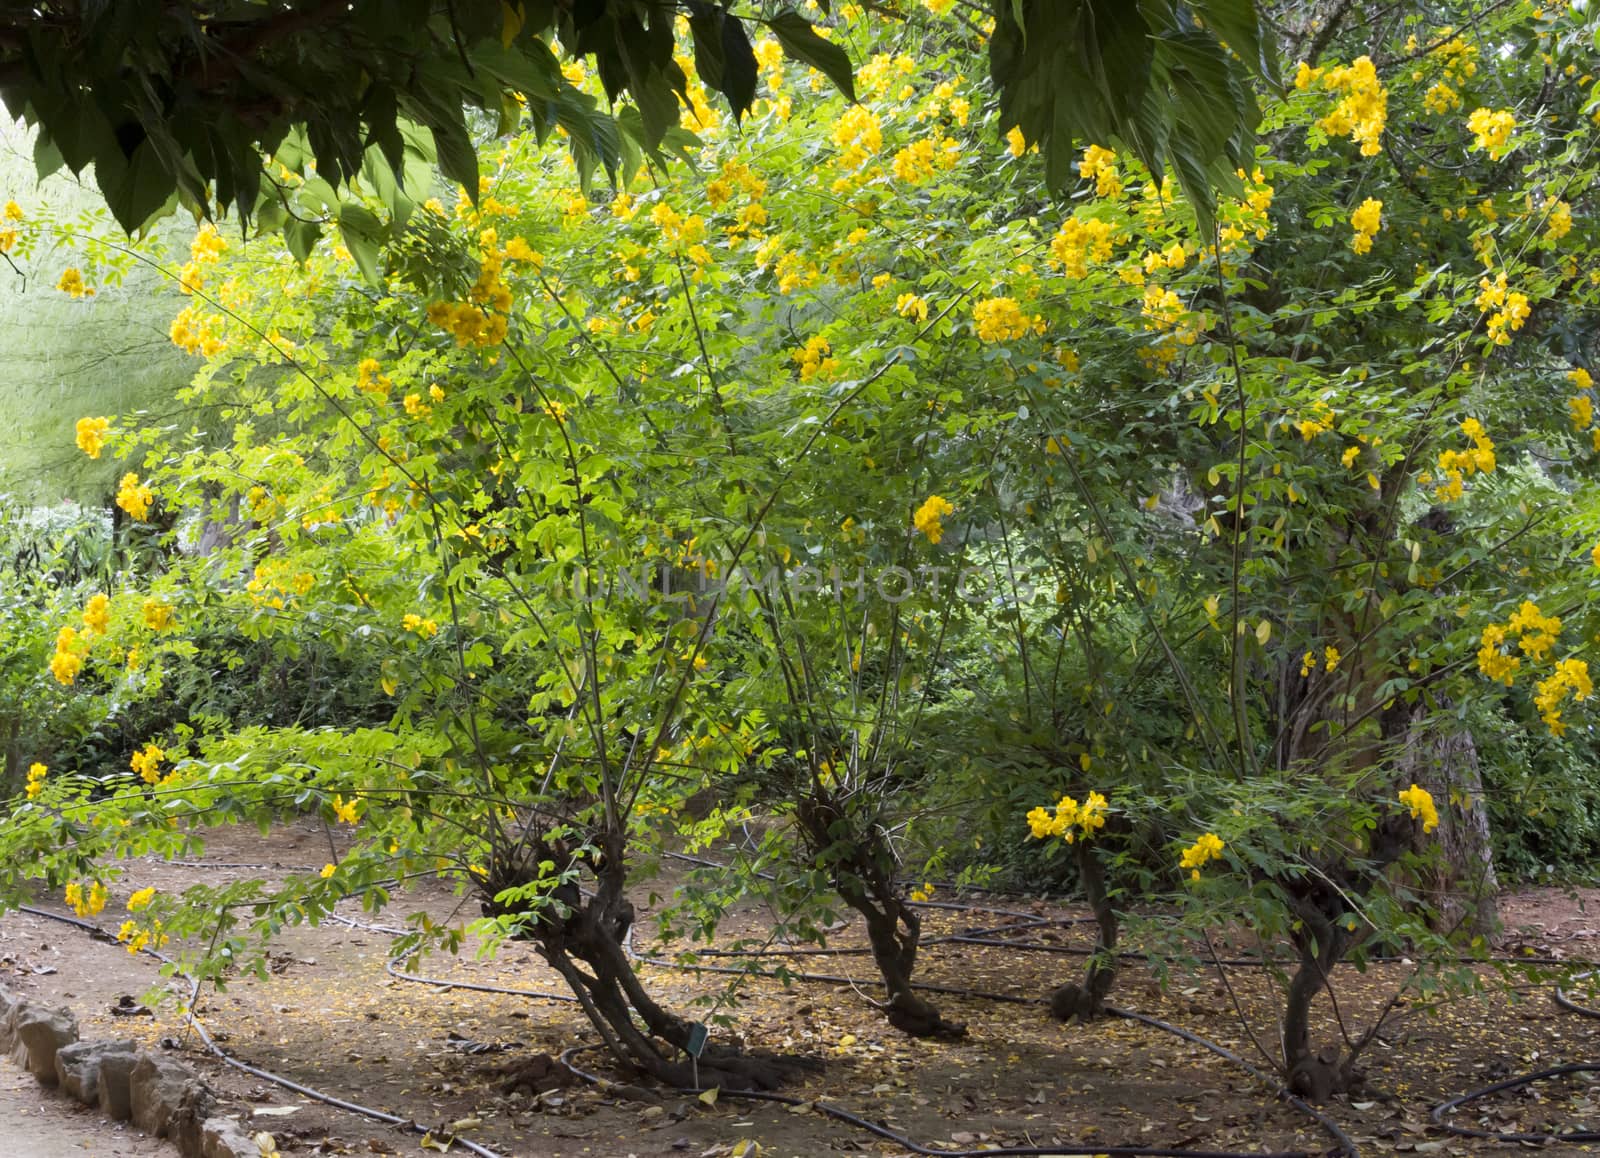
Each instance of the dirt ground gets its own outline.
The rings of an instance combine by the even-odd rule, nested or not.
[[[711,1106],[682,1096],[649,1106],[579,1082],[541,1093],[508,1088],[509,1072],[595,1038],[576,1006],[552,1000],[415,984],[385,972],[391,938],[377,929],[332,923],[288,929],[277,943],[270,980],[243,979],[200,998],[200,1015],[223,1048],[242,1060],[332,1095],[407,1118],[441,1138],[457,1132],[506,1157],[726,1155],[747,1139],[760,1142],[764,1158],[906,1154],[905,1148],[819,1115],[812,1102],[831,1103],[939,1149],[1075,1144],[1248,1151],[1327,1150],[1329,1137],[1239,1068],[1192,1044],[1136,1022],[1058,1025],[1040,1007],[953,996],[939,999],[944,1011],[969,1026],[961,1043],[914,1042],[890,1028],[870,1005],[872,967],[859,955],[790,963],[862,979],[859,986],[743,980],[734,1030],[751,1043],[822,1059],[826,1071],[789,1091],[806,1104],[795,1108],[720,1097]],[[1368,1053],[1369,1088],[1325,1107],[1364,1152],[1480,1153],[1496,1144],[1443,1133],[1428,1118],[1434,1103],[1503,1078],[1566,1062],[1600,1061],[1600,1022],[1558,1009],[1547,986],[1495,987],[1444,1002],[1411,993]],[[190,1062],[220,1093],[225,1111],[274,1134],[284,1154],[421,1154],[421,1135],[326,1106],[224,1065],[204,1050],[171,1000],[129,1015],[161,980],[156,962],[42,917],[15,912],[0,919],[0,984],[77,1010],[85,1037],[134,1037]],[[1127,968],[1112,999],[1231,1047],[1259,1065],[1275,1034],[1271,982],[1260,969],[1175,976],[1164,991],[1142,966]],[[203,864],[130,861],[101,922],[113,930],[132,891],[319,869],[328,857],[324,832],[312,824],[261,836],[239,828],[211,833]],[[1082,932],[1070,924],[1026,933],[1032,951],[952,943],[927,947],[917,974],[924,981],[1033,998],[1081,971]],[[1504,900],[1509,954],[1585,960],[1600,932],[1600,891],[1532,890]],[[1600,1074],[1581,1074],[1472,1104],[1451,1121],[1497,1131],[1600,1131]],[[455,983],[562,992],[559,980],[523,945],[480,962],[469,947],[459,958],[430,958],[422,972]],[[53,1095],[36,1094],[14,1069],[0,1071],[0,1121],[26,1124],[39,1106],[92,1129],[74,1154],[147,1155],[129,1131],[109,1133]],[[1396,961],[1334,976],[1338,1012],[1325,1002],[1323,1036],[1359,1031],[1414,970]],[[1071,907],[987,896],[981,902],[1006,912],[927,910],[929,937],[1014,923],[1010,912],[1069,918]],[[653,994],[681,1012],[722,991],[726,979],[646,964],[640,972]],[[351,920],[394,924],[418,908],[441,920],[466,912],[446,881],[415,886],[378,919],[346,905]],[[762,929],[762,914],[752,907],[729,915],[727,937]],[[57,1150],[18,1148],[5,1136],[0,1154],[53,1158]],[[640,949],[655,930],[641,892]],[[579,1063],[607,1073],[605,1057],[591,1051]],[[1545,1145],[1548,1153],[1588,1153],[1588,1145]],[[849,928],[832,944],[860,946]],[[40,898],[41,906],[64,912],[59,898]]]

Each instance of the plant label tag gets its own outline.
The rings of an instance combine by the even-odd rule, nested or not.
[[[693,1023],[690,1027],[687,1041],[684,1048],[690,1056],[697,1059],[702,1055],[708,1040],[708,1029],[703,1023]]]

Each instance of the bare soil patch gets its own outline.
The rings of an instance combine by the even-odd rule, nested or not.
[[[200,1000],[201,1017],[223,1047],[242,1060],[343,1099],[393,1113],[445,1134],[453,1129],[505,1156],[720,1155],[747,1138],[761,1142],[765,1156],[894,1155],[904,1149],[814,1112],[721,1097],[711,1106],[677,1095],[651,1106],[552,1075],[543,1059],[594,1038],[577,1007],[558,1001],[412,983],[388,974],[390,938],[379,930],[332,923],[284,931],[268,981],[245,978]],[[940,994],[944,1013],[969,1025],[968,1038],[955,1043],[914,1041],[892,1029],[865,999],[878,994],[866,957],[789,958],[789,967],[859,977],[859,986],[743,980],[735,1030],[748,1044],[819,1057],[827,1069],[788,1093],[834,1104],[932,1146],[1131,1145],[1243,1151],[1325,1150],[1328,1136],[1243,1071],[1203,1049],[1144,1025],[1118,1020],[1062,1026],[1041,1007]],[[1443,1004],[1412,995],[1368,1056],[1369,1089],[1324,1107],[1367,1152],[1477,1153],[1495,1144],[1444,1134],[1428,1120],[1432,1104],[1501,1078],[1566,1062],[1600,1061],[1600,1022],[1558,1010],[1547,986],[1510,990],[1497,986]],[[155,1005],[151,1015],[127,1014],[160,979],[156,962],[44,918],[14,912],[0,920],[0,984],[76,1009],[85,1036],[136,1038],[188,1061],[222,1094],[225,1111],[275,1135],[284,1153],[418,1154],[419,1136],[314,1102],[219,1063],[184,1026],[176,1001]],[[1229,970],[1230,995],[1213,970],[1175,980],[1164,992],[1142,967],[1127,969],[1111,1000],[1190,1029],[1264,1064],[1233,1005],[1236,999],[1257,1039],[1270,1050],[1274,1007],[1269,980],[1258,970]],[[114,930],[127,895],[139,888],[316,870],[328,858],[326,836],[316,825],[294,825],[262,838],[251,829],[210,833],[203,864],[131,861],[104,917]],[[1036,998],[1081,972],[1082,956],[958,944],[929,945],[918,972],[923,982]],[[1584,958],[1600,928],[1600,891],[1533,890],[1506,897],[1507,950],[1526,956]],[[1600,1130],[1600,1075],[1582,1075],[1475,1103],[1451,1120],[1496,1130]],[[428,959],[424,974],[458,983],[564,993],[557,976],[520,944],[480,962],[471,943],[461,957]],[[1322,1033],[1357,1032],[1414,970],[1403,961],[1335,975],[1338,1014],[1324,1001]],[[727,978],[646,964],[640,970],[652,993],[681,1011],[720,991]],[[364,917],[352,901],[348,917],[366,923],[398,923],[401,913],[423,908],[437,919],[474,914],[443,880],[413,885],[382,918]],[[995,913],[928,910],[929,937],[1004,924]],[[1026,938],[1058,949],[1086,945],[1087,932],[1067,924]],[[1056,918],[1075,915],[1071,906],[985,898],[996,907]],[[752,905],[730,915],[727,938],[764,929],[763,913]],[[641,890],[639,949],[650,949],[655,925]],[[622,1080],[594,1050],[581,1063]],[[857,930],[845,929],[835,943],[859,948]],[[1555,1144],[1551,1153],[1585,1152],[1579,1145]]]

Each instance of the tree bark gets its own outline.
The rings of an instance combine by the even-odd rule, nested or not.
[[[892,1026],[914,1037],[953,1039],[965,1036],[965,1025],[946,1020],[936,1006],[918,993],[911,982],[920,940],[920,918],[896,892],[893,857],[876,823],[860,823],[826,792],[816,791],[797,802],[796,818],[816,863],[827,870],[841,899],[863,917],[872,952],[887,992],[884,1013]]]
[[[1116,947],[1120,922],[1107,894],[1104,866],[1087,841],[1079,841],[1073,847],[1081,883],[1096,921],[1096,945],[1087,965],[1083,982],[1063,984],[1052,993],[1050,1003],[1052,1014],[1060,1020],[1091,1020],[1103,1015],[1105,1002],[1115,980],[1117,969]]]
[[[1458,931],[1487,937],[1498,931],[1497,879],[1480,768],[1474,739],[1463,723],[1437,706],[1430,712],[1419,706],[1411,711],[1398,770],[1401,789],[1413,781],[1434,797],[1440,826],[1429,835],[1417,828],[1415,850],[1426,857],[1436,845],[1439,853],[1423,872],[1422,886],[1434,898],[1434,929],[1440,932]]]

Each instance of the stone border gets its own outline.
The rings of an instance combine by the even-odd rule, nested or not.
[[[129,1121],[155,1138],[171,1139],[182,1158],[260,1158],[278,1153],[272,1137],[264,1133],[251,1135],[236,1117],[210,1117],[216,1103],[215,1093],[187,1066],[144,1049],[131,1040],[80,1041],[77,1018],[69,1008],[49,1006],[17,995],[0,985],[0,1054],[8,1054],[43,1086],[55,1088],[117,1121]]]

